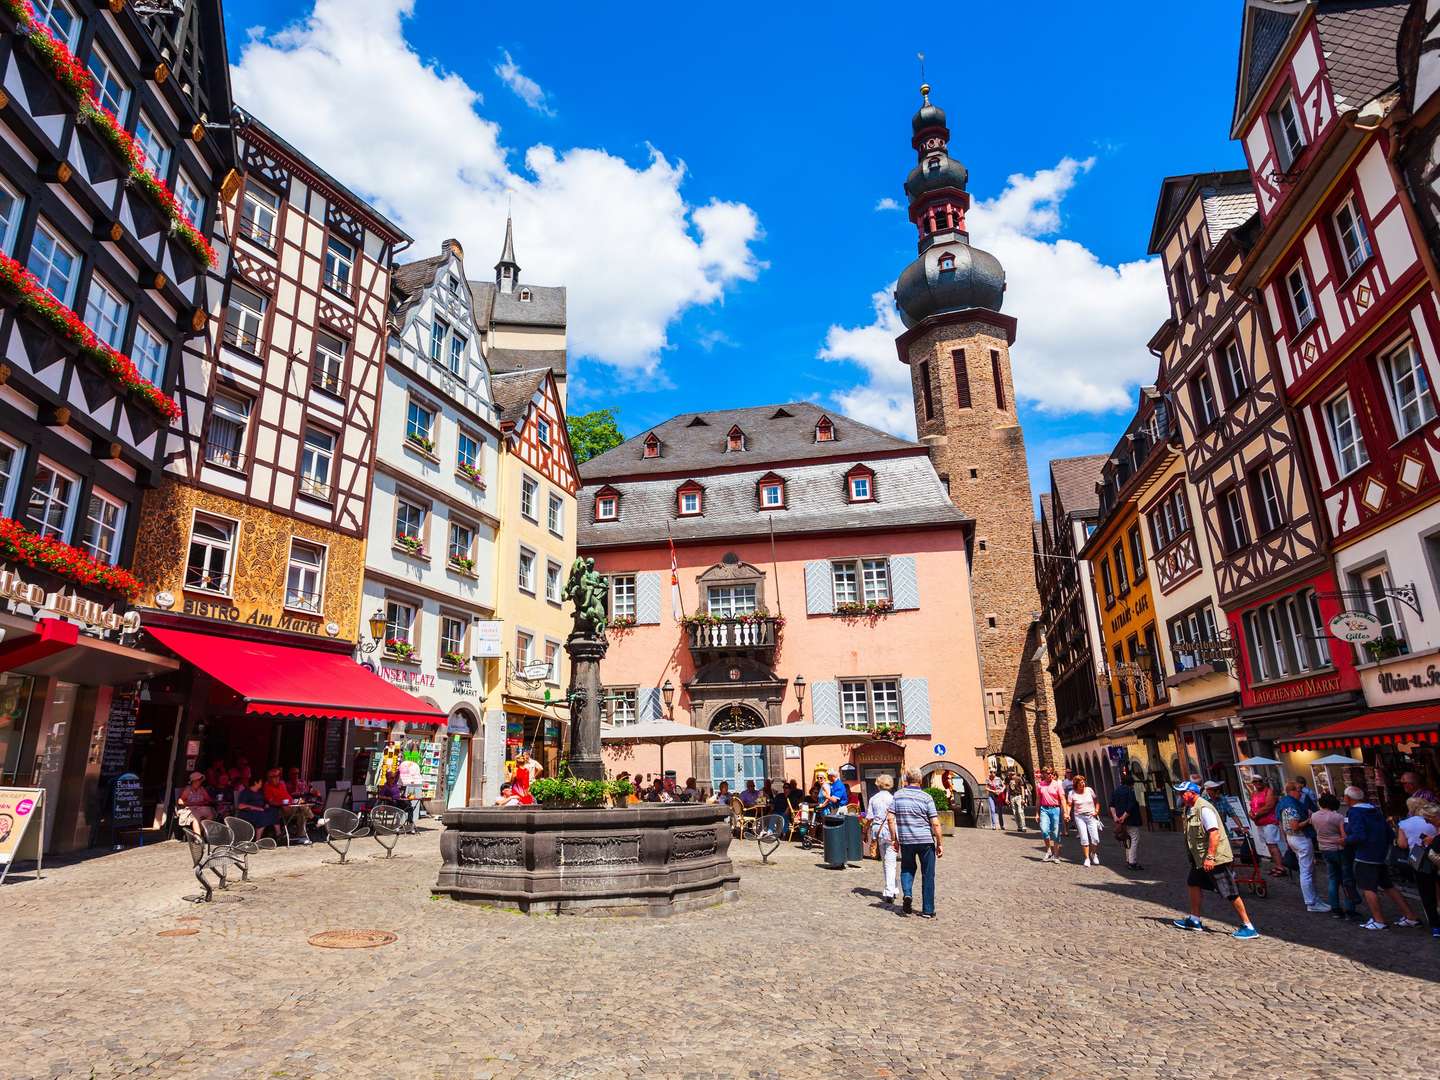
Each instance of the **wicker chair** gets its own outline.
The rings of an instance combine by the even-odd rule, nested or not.
[[[759,829],[759,806],[746,809],[738,796],[732,796],[731,807],[736,835],[742,840],[748,835],[757,837]]]

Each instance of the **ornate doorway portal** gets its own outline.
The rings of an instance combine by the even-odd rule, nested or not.
[[[741,745],[724,739],[717,739],[709,744],[710,749],[711,781],[716,791],[721,783],[726,781],[732,794],[743,790],[747,780],[754,780],[758,788],[764,783],[766,768],[765,747]],[[731,704],[719,707],[712,716],[710,730],[717,732],[740,732],[765,726],[765,720],[758,711],[747,705]]]

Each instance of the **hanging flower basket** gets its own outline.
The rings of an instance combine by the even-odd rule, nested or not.
[[[0,255],[0,284],[17,298],[18,306],[30,312],[76,346],[82,354],[97,364],[113,382],[168,421],[180,418],[180,406],[141,374],[131,359],[102,342],[75,312],[63,304],[31,273],[9,256]]]
[[[84,551],[53,538],[40,536],[13,519],[0,517],[0,561],[22,564],[54,573],[78,584],[106,589],[132,598],[145,590],[143,584],[126,570],[101,562]]]

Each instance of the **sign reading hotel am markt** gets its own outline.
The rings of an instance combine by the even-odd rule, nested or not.
[[[1382,628],[1380,622],[1368,612],[1346,610],[1338,613],[1330,620],[1328,625],[1330,634],[1336,638],[1351,644],[1366,644],[1379,640],[1382,635]]]

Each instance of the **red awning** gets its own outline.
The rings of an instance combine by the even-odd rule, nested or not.
[[[1320,727],[1293,738],[1277,741],[1280,752],[1313,751],[1372,746],[1402,742],[1440,743],[1440,707],[1434,704],[1403,709],[1373,711]]]
[[[243,700],[246,714],[298,717],[335,718],[442,725],[446,716],[355,663],[347,654],[164,628],[150,627],[149,632],[159,642],[236,693]]]

